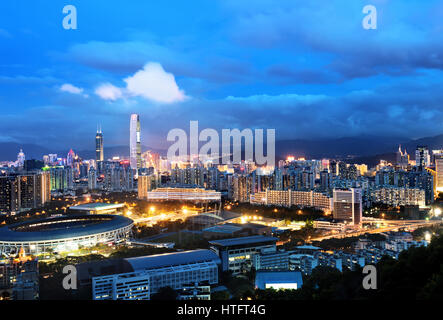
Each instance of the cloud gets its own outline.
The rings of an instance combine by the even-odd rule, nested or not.
[[[73,94],[82,94],[83,91],[85,91],[81,88],[80,88],[68,83],[61,85],[60,90],[63,92],[67,92]]]
[[[100,85],[94,92],[103,99],[114,101],[122,98],[133,97],[140,97],[150,101],[161,103],[168,103],[181,102],[188,99],[183,90],[179,89],[173,74],[165,71],[159,63],[150,62],[145,65],[143,69],[137,72],[133,75],[124,79],[127,88],[120,88],[108,83]]]
[[[322,53],[322,73],[302,66],[302,72],[286,72],[284,68],[270,70],[270,75],[285,78],[296,83],[305,78],[308,83],[325,83],[384,75],[399,77],[406,75],[416,75],[416,68],[443,70],[443,51],[441,25],[441,5],[439,1],[417,2],[407,3],[399,1],[374,1],[378,14],[378,28],[372,32],[362,29],[361,22],[363,17],[362,8],[368,2],[361,0],[351,1],[339,0],[326,2],[322,1],[297,2],[291,1],[281,1],[277,4],[270,0],[262,0],[252,7],[231,1],[224,2],[232,13],[234,22],[231,28],[232,37],[241,45],[256,48],[279,49],[285,52],[291,52],[298,56],[310,53],[309,59],[312,63],[312,56]],[[285,68],[290,69],[295,62],[287,61]],[[413,8],[419,5],[421,10],[413,10]]]
[[[122,89],[121,89],[109,83],[104,83],[95,89],[95,94],[99,96],[101,98],[105,100],[115,101],[122,98],[123,94]]]
[[[165,71],[159,63],[152,63],[152,62],[145,65],[143,69],[139,71],[132,76],[124,79],[127,85],[127,90],[130,95],[135,96],[139,96],[152,101],[163,103],[167,103],[180,102],[185,100],[186,96],[182,89],[181,91],[176,83],[174,75]]]
[[[88,94],[84,94],[84,89],[82,88],[80,88],[68,83],[66,83],[59,87],[59,89],[60,91],[65,92],[76,95],[80,95],[85,98],[88,98],[89,96]]]

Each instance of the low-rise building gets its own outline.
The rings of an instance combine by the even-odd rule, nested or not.
[[[116,273],[105,275],[92,275],[92,288],[94,300],[137,299],[149,299],[154,294],[158,292],[160,288],[169,287],[177,291],[181,290],[186,286],[191,283],[197,284],[206,283],[210,285],[214,285],[218,283],[218,276],[220,261],[219,257],[211,250],[194,250],[187,251],[148,256],[115,260],[112,264],[115,266]],[[79,265],[83,279],[89,270],[101,270],[110,269],[110,265],[104,268],[94,268],[87,264]]]
[[[257,271],[255,279],[255,287],[262,290],[269,289],[273,289],[277,290],[284,289],[298,289],[302,287],[303,283],[302,276],[299,271],[269,271]]]
[[[251,269],[254,255],[269,252],[276,252],[276,246],[277,238],[268,236],[251,236],[246,237],[216,240],[209,242],[212,250],[217,253],[221,260],[222,271],[231,271],[235,274],[237,274]]]

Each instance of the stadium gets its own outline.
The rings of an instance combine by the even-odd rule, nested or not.
[[[7,256],[18,252],[22,246],[26,254],[30,254],[37,255],[47,253],[53,253],[68,252],[76,250],[82,247],[90,247],[97,244],[116,243],[120,243],[124,242],[129,238],[133,224],[132,220],[123,216],[109,215],[79,215],[77,216],[66,216],[28,221],[9,225],[0,228],[0,254]]]

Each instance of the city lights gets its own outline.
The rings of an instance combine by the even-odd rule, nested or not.
[[[268,300],[331,300],[374,301],[424,299],[441,300],[443,296],[443,112],[443,0],[413,1],[271,1],[186,1],[139,1],[61,4],[56,1],[2,1],[0,35],[2,58],[0,71],[0,300],[172,300],[160,313],[164,319],[183,316],[236,318],[260,304],[268,318],[298,317],[298,303],[290,303],[282,316]],[[356,317],[363,311],[354,312],[343,308],[311,307],[300,305],[314,316],[319,309],[334,310]],[[409,303],[390,303],[395,309],[410,309]],[[155,302],[142,309],[154,317]],[[379,312],[378,303],[363,312]],[[251,300],[245,305],[228,302],[235,300]],[[129,316],[138,314],[128,305]]]

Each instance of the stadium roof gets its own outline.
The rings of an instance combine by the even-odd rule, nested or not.
[[[92,202],[94,203],[80,204],[82,205],[73,206],[69,207],[69,209],[74,210],[84,210],[93,211],[111,209],[115,209],[124,207],[125,205],[120,203],[116,204],[101,203],[97,202]]]
[[[82,237],[100,233],[112,231],[132,225],[133,221],[126,217],[114,215],[83,215],[81,216],[67,216],[52,218],[48,218],[22,222],[5,226],[0,228],[0,242],[23,242],[46,241],[57,240],[69,238]],[[32,231],[33,228],[37,229],[40,228],[40,231]]]
[[[227,246],[243,245],[250,244],[268,242],[274,242],[278,241],[278,239],[274,237],[257,235],[256,236],[252,236],[236,238],[225,239],[210,241],[209,243],[213,245],[226,247]]]
[[[203,249],[198,250],[186,251],[181,252],[167,253],[163,254],[139,257],[129,258],[125,259],[132,267],[134,271],[143,270],[155,269],[165,267],[170,267],[189,264],[194,263],[204,262],[208,262],[213,261],[219,264],[220,260],[217,254],[211,250]]]

